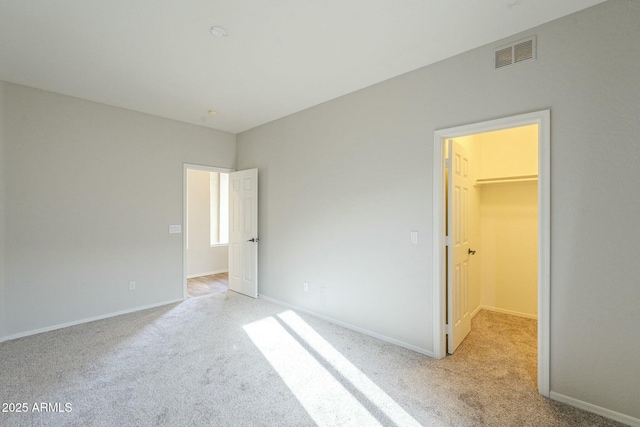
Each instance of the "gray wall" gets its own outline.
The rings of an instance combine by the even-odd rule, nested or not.
[[[637,247],[640,240],[638,188],[640,148],[640,1],[613,0],[489,46],[477,49],[262,126],[238,135],[238,168],[260,168],[260,293],[427,351],[432,351],[432,147],[434,130],[548,108],[552,109],[551,173],[551,391],[640,419],[638,355],[640,351],[640,266]],[[493,48],[531,34],[538,35],[538,61],[497,71],[492,70]],[[420,231],[420,244],[412,246],[409,236],[412,230]],[[311,284],[309,293],[302,292],[303,281]]]
[[[5,223],[4,218],[5,214],[4,197],[5,189],[4,166],[5,161],[4,146],[4,115],[3,111],[4,101],[4,90],[5,86],[4,82],[0,81],[0,339],[6,335],[6,318],[5,314],[6,310],[5,281]]]
[[[235,168],[235,135],[7,83],[4,95],[4,145],[6,248],[6,321],[5,337],[93,317],[175,300],[182,298],[182,234],[168,234],[169,224],[182,224],[183,194],[183,162]],[[137,290],[128,291],[129,281],[137,281]]]

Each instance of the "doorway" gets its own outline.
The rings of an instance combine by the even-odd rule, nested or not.
[[[535,126],[537,130],[537,155],[538,160],[537,171],[538,221],[537,240],[537,282],[538,354],[538,390],[542,395],[549,396],[549,298],[550,294],[549,279],[549,252],[550,230],[549,226],[550,180],[550,127],[550,111],[546,110],[511,117],[436,131],[434,135],[434,157],[433,162],[434,178],[433,211],[434,255],[433,262],[434,296],[433,300],[434,318],[434,357],[439,358],[445,357],[447,350],[446,343],[448,327],[446,319],[447,309],[447,228],[446,194],[447,180],[445,179],[447,144],[450,139],[526,126]],[[527,177],[511,176],[516,179],[531,179],[531,173],[524,173]],[[469,247],[470,256],[472,251]]]
[[[208,166],[185,164],[184,169],[184,188],[183,215],[184,221],[183,266],[183,298],[205,295],[225,291],[228,287],[229,232],[228,179],[231,170]]]

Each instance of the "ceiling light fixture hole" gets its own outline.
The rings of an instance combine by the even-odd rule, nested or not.
[[[217,37],[225,37],[227,36],[227,32],[224,28],[217,26],[213,26],[210,31],[211,31],[212,34]]]

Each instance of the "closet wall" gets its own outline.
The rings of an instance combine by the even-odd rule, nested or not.
[[[492,182],[495,178],[535,176],[538,168],[537,155],[537,125],[456,138],[457,142],[465,146],[470,157],[470,173],[472,182],[480,182],[471,189],[469,212],[471,248],[477,253],[469,258],[470,306],[473,314],[482,308],[529,317],[537,317],[537,183],[535,179],[516,182]]]
[[[480,305],[484,308],[531,317],[537,317],[537,237],[538,233],[537,210],[537,179],[527,181],[487,183],[476,186],[479,210],[480,236]],[[479,143],[479,179],[531,176],[536,176],[538,168],[538,151],[537,125],[494,132],[478,135]]]

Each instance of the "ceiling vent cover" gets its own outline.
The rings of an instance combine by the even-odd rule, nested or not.
[[[509,44],[511,45],[501,47],[495,50],[494,64],[494,68],[497,69],[525,61],[530,60],[534,60],[536,56],[536,41],[535,36]]]

